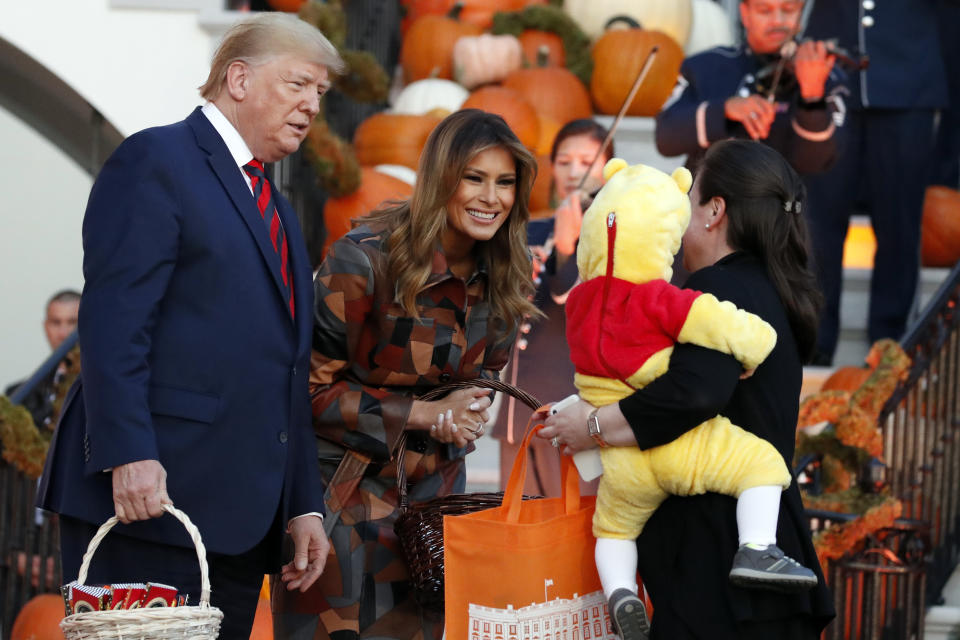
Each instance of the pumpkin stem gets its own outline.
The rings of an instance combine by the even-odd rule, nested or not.
[[[606,22],[604,27],[604,31],[608,30],[614,25],[620,22],[624,23],[628,28],[635,29],[642,29],[641,24],[634,18],[628,15],[615,15]]]
[[[544,68],[548,67],[549,60],[550,48],[545,44],[543,44],[538,47],[537,52],[537,60],[536,60],[538,68]]]
[[[450,10],[447,14],[447,18],[448,17],[455,20],[459,20],[461,13],[465,6],[463,2],[458,1],[454,3]]]

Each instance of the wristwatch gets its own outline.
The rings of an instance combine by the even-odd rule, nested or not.
[[[587,421],[588,433],[592,439],[596,442],[599,447],[604,448],[609,446],[607,442],[603,439],[600,428],[599,420],[597,415],[598,409],[594,409],[589,415]]]

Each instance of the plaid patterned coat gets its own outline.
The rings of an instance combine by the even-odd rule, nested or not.
[[[505,364],[514,335],[498,336],[490,319],[490,307],[485,298],[488,273],[481,264],[467,281],[452,274],[441,251],[434,253],[432,273],[417,299],[418,318],[410,317],[395,300],[395,284],[387,278],[383,246],[387,233],[363,225],[334,243],[315,280],[316,298],[311,383],[314,422],[322,475],[328,484],[347,449],[354,450],[372,460],[357,490],[348,500],[330,537],[335,553],[317,584],[305,594],[284,593],[273,606],[281,611],[281,626],[299,627],[307,638],[355,638],[440,639],[443,620],[424,620],[410,592],[409,575],[392,527],[398,515],[396,467],[392,460],[415,395],[450,381],[494,376]],[[465,489],[464,457],[469,450],[439,443],[420,431],[409,432],[405,464],[411,503]],[[316,624],[303,629],[303,614],[317,614]],[[286,637],[301,637],[299,631]]]

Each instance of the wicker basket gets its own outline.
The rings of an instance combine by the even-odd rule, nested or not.
[[[411,505],[408,504],[406,476],[404,462],[406,436],[404,436],[397,455],[397,473],[400,513],[394,527],[408,565],[416,599],[422,608],[435,613],[442,612],[444,607],[444,578],[443,517],[447,515],[459,515],[501,506],[503,492],[485,493],[451,494]],[[418,397],[422,400],[432,400],[456,389],[472,387],[482,387],[504,392],[517,398],[533,409],[542,406],[536,398],[517,388],[497,380],[477,379],[443,385]],[[533,499],[529,495],[523,499]]]
[[[196,548],[200,567],[202,589],[199,606],[164,607],[86,612],[68,616],[59,624],[67,640],[214,640],[218,635],[223,614],[220,609],[210,606],[210,581],[205,549],[198,530],[184,513],[171,505],[164,505],[164,510],[178,519],[186,528]],[[83,558],[77,582],[84,585],[93,555],[105,535],[119,521],[115,515],[102,525],[91,541]]]

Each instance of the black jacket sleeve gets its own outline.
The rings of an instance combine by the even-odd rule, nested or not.
[[[619,402],[619,407],[630,425],[641,449],[649,449],[672,441],[703,422],[719,414],[731,398],[744,370],[734,357],[720,352],[689,344],[677,344],[671,357],[668,371],[646,386]],[[692,274],[686,287],[715,295],[721,300],[730,299],[731,295],[724,295],[731,284],[711,267]]]

